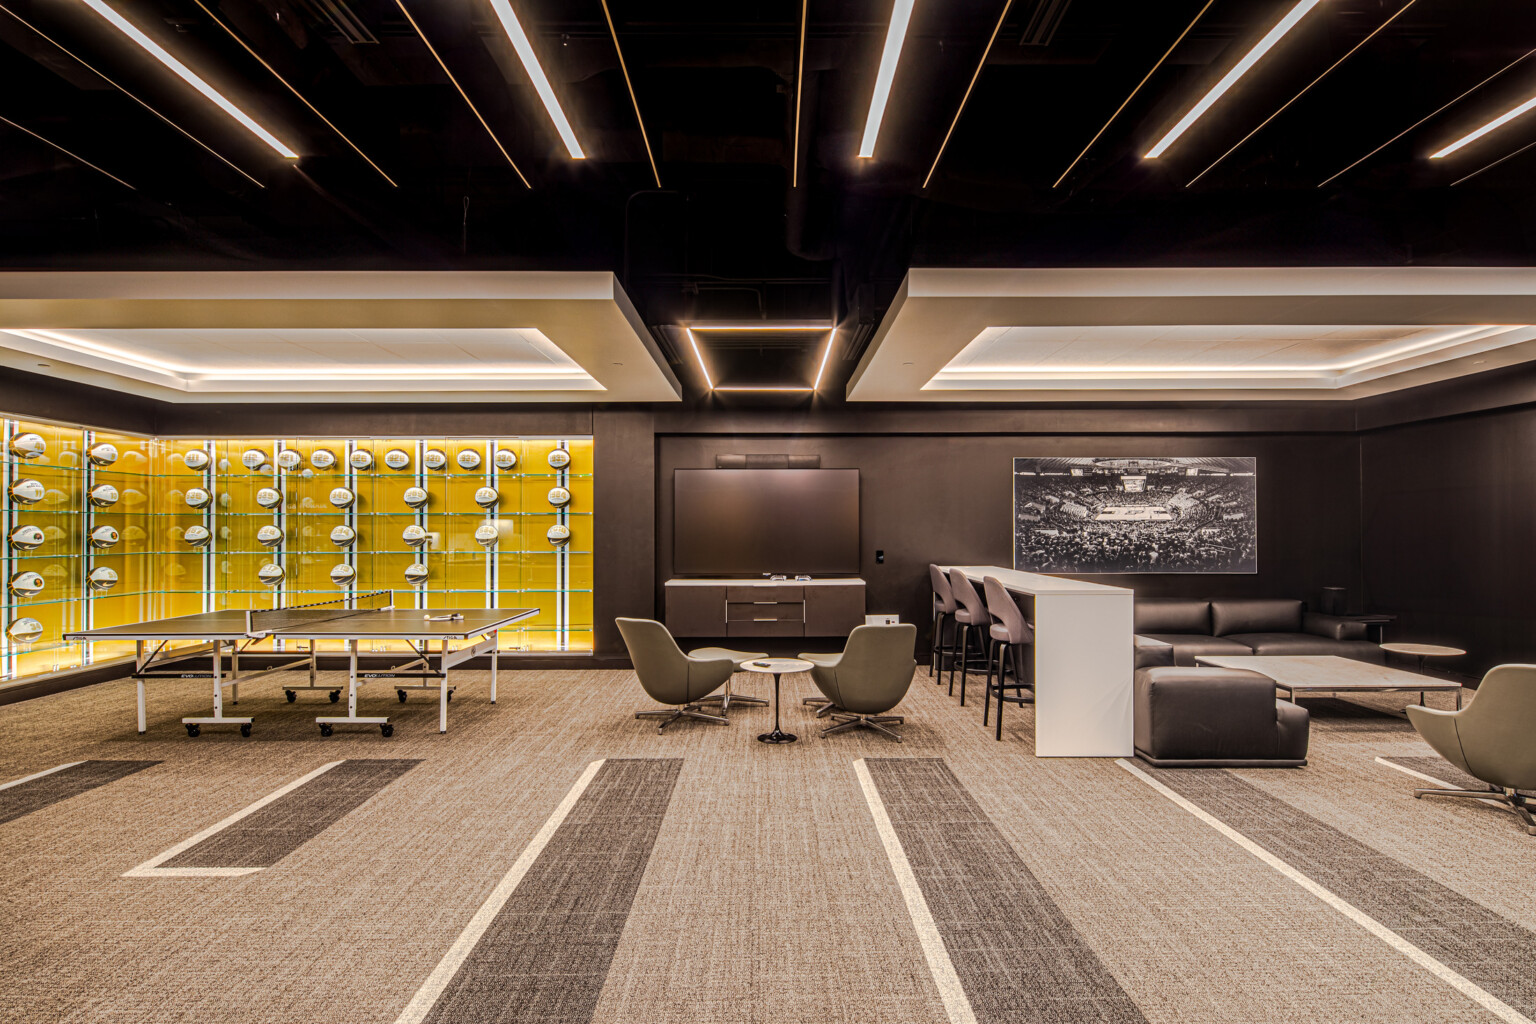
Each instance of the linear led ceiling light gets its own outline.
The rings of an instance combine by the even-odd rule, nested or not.
[[[571,158],[583,159],[585,155],[565,114],[535,54],[528,38],[508,0],[490,0],[491,5],[507,34]]]
[[[691,328],[685,327],[685,331],[705,381],[707,389],[714,390],[714,384],[705,364],[696,338]]]
[[[1249,70],[1322,0],[1300,0],[1251,50],[1143,156],[1147,159],[1158,158],[1203,115]]]
[[[812,391],[819,391],[824,372],[835,342],[836,329],[835,327],[829,332],[822,358],[820,362],[815,380],[812,386]]]
[[[891,89],[915,0],[895,0],[858,156],[862,158],[873,158],[877,138]]]
[[[1458,140],[1431,155],[1431,159],[1439,159],[1447,156],[1520,116],[1536,108],[1536,97],[1533,97]]]
[[[836,327],[828,328],[827,324],[695,324],[684,328],[707,387],[710,391],[753,392],[793,392],[812,393],[818,390],[835,341]],[[713,333],[722,332],[773,334],[800,332],[814,332],[829,331],[813,386],[737,386],[715,385],[705,363],[694,330]]]
[[[102,0],[80,0],[86,5],[141,47],[171,71],[220,108],[284,158],[298,160],[299,154],[280,141],[243,111]]]

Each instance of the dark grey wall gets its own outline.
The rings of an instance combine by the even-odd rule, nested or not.
[[[929,605],[928,563],[1011,565],[1012,458],[1016,456],[1256,456],[1259,469],[1260,523],[1259,573],[1250,575],[1103,575],[1083,578],[1129,587],[1148,596],[1291,596],[1315,603],[1321,586],[1344,586],[1358,598],[1360,587],[1358,448],[1353,435],[1141,434],[1115,435],[815,436],[675,435],[658,438],[655,608],[662,610],[661,586],[672,570],[672,472],[680,468],[710,468],[719,453],[820,454],[823,468],[857,468],[861,474],[861,575],[867,580],[869,612],[899,612],[905,621],[925,622]],[[875,563],[876,549],[885,551],[885,563]]]
[[[1393,639],[1446,644],[1468,650],[1468,657],[1440,662],[1456,671],[1477,675],[1502,662],[1536,663],[1536,405],[1376,430],[1361,436],[1362,566],[1366,596],[1376,609],[1398,614]]]
[[[824,466],[860,468],[863,488],[863,574],[870,584],[869,606],[921,621],[927,616],[926,563],[933,561],[1009,564],[1012,456],[1021,455],[1254,455],[1260,463],[1260,570],[1257,575],[1095,577],[1151,595],[1288,595],[1315,602],[1322,586],[1347,586],[1353,607],[1400,614],[1393,638],[1448,642],[1473,653],[1448,667],[1472,674],[1501,661],[1536,660],[1536,443],[1536,366],[1525,365],[1357,402],[1180,403],[1155,405],[851,406],[833,403],[789,409],[709,398],[673,406],[621,407],[508,404],[381,405],[170,405],[18,371],[0,370],[0,410],[104,428],[174,435],[591,433],[597,462],[596,646],[601,657],[623,657],[613,617],[661,613],[660,584],[671,573],[671,470],[712,464],[715,453],[801,452],[822,454]],[[886,564],[873,563],[876,548],[886,550]]]

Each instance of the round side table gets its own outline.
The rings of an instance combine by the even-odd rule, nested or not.
[[[1418,657],[1419,667],[1419,674],[1424,674],[1427,659],[1431,657],[1443,657],[1460,656],[1468,653],[1462,649],[1439,645],[1412,643],[1385,643],[1380,645],[1383,650],[1395,653],[1410,655]]]
[[[739,667],[745,671],[772,674],[774,678],[774,703],[775,717],[773,731],[757,736],[760,742],[775,744],[784,744],[796,742],[797,736],[782,732],[780,725],[780,681],[782,674],[797,672],[808,671],[814,667],[810,662],[798,659],[786,658],[768,658],[742,662]]]

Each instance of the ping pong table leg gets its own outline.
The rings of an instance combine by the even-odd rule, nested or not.
[[[499,646],[492,648],[491,655],[491,676],[490,699],[492,704],[495,704],[497,700],[497,680],[498,664]]]
[[[137,720],[138,734],[143,735],[147,732],[147,726],[145,700],[145,686],[143,678],[137,678],[136,682],[137,696]],[[136,672],[142,671],[144,666],[144,641],[136,641]]]
[[[439,691],[439,727],[440,735],[447,732],[447,714],[448,696],[450,691],[448,662],[449,642],[445,637],[441,642],[440,663],[441,677]]]
[[[239,694],[239,670],[238,666],[239,650],[239,642],[237,641],[231,644],[231,663],[230,682],[232,703],[238,706]]]
[[[349,650],[349,680],[348,703],[348,718],[357,718],[357,690],[358,668],[358,656],[359,640],[352,639],[348,642]]]

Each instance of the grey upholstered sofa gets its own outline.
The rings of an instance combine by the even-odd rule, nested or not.
[[[1137,756],[1155,766],[1232,768],[1299,767],[1306,764],[1310,721],[1307,709],[1276,699],[1274,681],[1255,672],[1207,667],[1150,666],[1136,669],[1134,688],[1134,746]]]
[[[1135,603],[1135,633],[1172,645],[1175,665],[1192,666],[1200,655],[1331,655],[1378,663],[1386,661],[1381,647],[1367,639],[1367,625],[1356,620],[1306,611],[1303,601],[1286,599],[1220,599],[1138,598]]]

